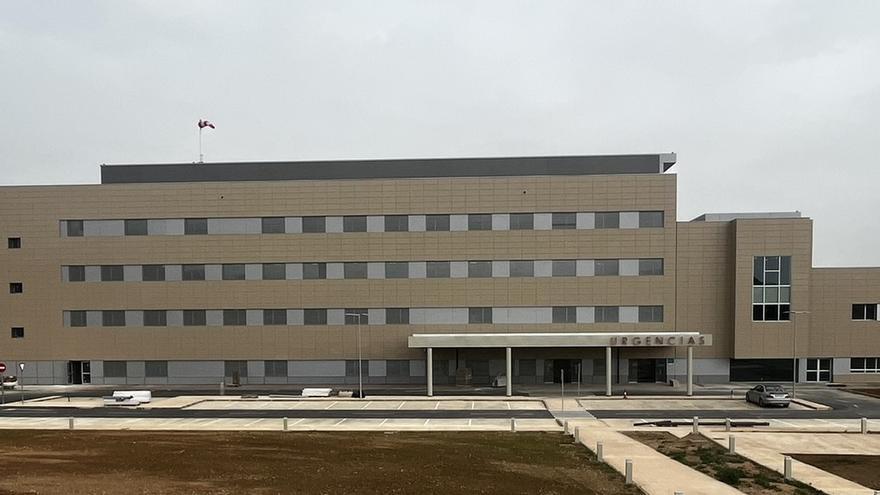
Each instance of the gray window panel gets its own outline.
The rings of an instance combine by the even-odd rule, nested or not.
[[[638,306],[638,322],[663,322],[663,306]]]
[[[386,377],[396,377],[401,378],[410,376],[410,364],[409,360],[386,360]]]
[[[303,317],[305,325],[327,325],[327,309],[304,309]]]
[[[464,214],[457,214],[453,215],[450,215],[450,231],[455,231],[459,232],[468,230],[468,215]]]
[[[285,231],[287,233],[303,233],[302,221],[302,217],[284,217]]]
[[[367,308],[349,308],[344,310],[344,325],[369,325],[369,313]]]
[[[577,275],[576,266],[576,260],[554,260],[552,263],[552,277],[574,277]]]
[[[509,276],[514,278],[519,277],[534,277],[534,261],[526,261],[519,260],[515,261],[509,261]]]
[[[245,264],[222,264],[222,280],[245,280]]]
[[[222,265],[218,264],[205,264],[205,279],[211,281],[217,281],[222,280]]]
[[[243,326],[247,325],[247,311],[244,309],[223,309],[223,326]]]
[[[343,217],[339,216],[330,216],[326,218],[326,229],[327,233],[340,233],[344,232],[343,227]]]
[[[344,265],[344,279],[367,279],[367,263],[361,262],[345,262]]]
[[[125,318],[125,310],[106,310],[102,312],[102,325],[106,327],[117,326],[125,326],[126,323]]]
[[[577,229],[595,229],[595,213],[580,212],[576,213],[577,223]]]
[[[647,276],[664,275],[664,266],[663,259],[639,259],[639,276]]]
[[[222,310],[206,310],[206,326],[223,326]]]
[[[302,217],[302,233],[322,233],[326,232],[326,217],[320,216],[311,216],[307,217]]]
[[[129,282],[139,282],[143,281],[142,272],[142,265],[123,265],[123,275],[124,281]]]
[[[764,258],[759,256],[754,258],[753,263],[753,285],[764,285]]]
[[[382,325],[386,324],[385,317],[385,308],[372,308],[368,310],[368,320],[371,325]]]
[[[450,262],[446,261],[430,261],[426,263],[426,278],[450,278],[451,273],[450,268]]]
[[[86,311],[77,310],[75,311],[69,311],[70,325],[72,327],[83,327],[87,326]]]
[[[450,215],[426,215],[426,231],[450,231]]]
[[[576,314],[577,312],[576,321],[578,323],[595,323],[595,308],[587,306],[587,307],[582,306],[576,308]]]
[[[639,212],[620,212],[619,221],[619,228],[624,229],[635,229],[639,227]]]
[[[619,275],[624,276],[639,276],[639,260],[635,259],[623,259],[619,261]]]
[[[281,378],[286,378],[288,373],[288,361],[284,360],[266,360],[264,363],[264,377]]]
[[[327,267],[326,263],[303,263],[303,280],[326,279],[327,277]]]
[[[270,234],[285,233],[285,217],[263,217],[261,220],[261,232],[264,234]]]
[[[124,234],[127,236],[146,236],[148,233],[148,227],[147,229],[148,221],[145,219],[137,219],[133,220],[124,220]]]
[[[183,310],[183,326],[206,326],[206,310]]]
[[[390,279],[403,279],[408,278],[409,274],[409,262],[385,262],[385,278]]]
[[[355,360],[345,360],[345,376],[350,378],[353,377],[358,377],[360,373],[367,373],[367,363],[362,360],[361,361]]]
[[[236,360],[234,361],[224,361],[224,373],[225,377],[232,377],[236,375],[236,374],[240,377],[246,378],[248,374],[247,360]]]
[[[144,310],[143,315],[143,322],[144,326],[167,326],[167,314],[165,310]]]
[[[167,378],[168,374],[168,365],[167,361],[157,361],[145,361],[145,365],[144,369],[145,373],[145,377],[150,378]]]
[[[662,228],[664,225],[664,211],[643,211],[639,213],[639,228]]]
[[[267,263],[262,265],[262,280],[284,280],[286,277],[286,265],[282,263]]]
[[[125,318],[126,326],[133,327],[144,327],[143,315],[143,311],[133,310],[125,310]]]
[[[343,232],[367,232],[367,221],[366,216],[343,216]]]
[[[371,215],[367,217],[367,232],[384,232],[384,217],[382,216]]]
[[[100,269],[101,273],[101,281],[105,282],[110,281],[124,281],[124,270],[122,265],[102,265]]]
[[[505,278],[510,276],[510,262],[505,260],[499,260],[497,261],[492,261],[492,270],[491,275],[492,277]]]
[[[345,315],[344,317],[345,309],[327,309],[327,325],[344,325]]]
[[[182,267],[182,280],[187,281],[201,281],[205,280],[205,265],[199,264],[183,264]]]
[[[103,361],[103,365],[104,377],[115,378],[123,378],[127,377],[127,363],[124,361]]]
[[[595,322],[600,323],[615,323],[619,322],[619,306],[595,306]]]
[[[595,260],[595,276],[615,276],[619,275],[619,260]]]
[[[620,212],[597,212],[595,215],[595,229],[616,229],[620,227]]]
[[[470,307],[468,310],[468,324],[488,324],[492,323],[492,317],[493,311],[491,307]]]
[[[165,281],[165,265],[142,265],[142,281]]]
[[[367,278],[372,279],[385,279],[385,263],[381,262],[368,262],[367,265]]]
[[[566,306],[562,307],[552,307],[552,323],[577,323],[576,307],[572,306]]]
[[[287,313],[286,309],[263,309],[263,325],[287,325]]]
[[[791,256],[780,256],[780,285],[791,285]]]
[[[492,278],[492,261],[468,261],[468,278]]]
[[[409,278],[414,279],[421,279],[426,278],[426,262],[409,262]]]
[[[84,235],[84,225],[83,220],[66,220],[66,235],[69,237],[80,237]]]
[[[534,216],[534,230],[552,230],[552,214],[548,213],[535,213]]]
[[[422,232],[426,231],[426,215],[409,215],[409,232]]]
[[[577,222],[576,213],[552,213],[552,230],[558,230],[577,229]]]
[[[406,232],[409,230],[408,215],[386,215],[384,218],[384,226],[386,232]]]
[[[84,282],[86,277],[85,276],[85,266],[79,265],[75,266],[71,266],[67,267],[68,273],[68,280],[71,282]]]
[[[385,315],[385,323],[389,325],[394,324],[410,324],[410,312],[409,308],[386,308]]]
[[[509,230],[534,230],[534,215],[531,213],[512,213],[509,217]]]
[[[184,235],[184,219],[149,219],[147,222],[148,235]]]
[[[326,272],[326,279],[344,279],[344,268],[343,263],[335,263],[327,263]]]
[[[485,231],[492,230],[492,214],[468,214],[468,230],[475,231]]]
[[[184,220],[184,235],[208,235],[208,222],[206,218],[188,218]]]
[[[499,231],[505,231],[509,230],[510,220],[510,215],[506,213],[496,213],[492,215],[492,230]]]
[[[451,261],[450,264],[450,278],[467,278],[468,268],[468,263],[465,261]]]

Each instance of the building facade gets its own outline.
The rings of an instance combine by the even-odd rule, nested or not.
[[[10,368],[24,362],[23,383],[214,384],[234,376],[251,384],[356,384],[360,362],[368,384],[452,384],[469,374],[473,384],[486,384],[499,375],[510,375],[515,385],[577,380],[589,383],[661,382],[686,377],[688,353],[694,353],[692,375],[697,383],[791,379],[796,361],[800,381],[870,381],[880,379],[880,268],[813,268],[811,220],[796,213],[712,214],[677,223],[674,154],[649,155],[103,166],[101,185],[0,187],[0,229],[8,244],[0,254],[0,270],[10,287],[0,300],[0,358]]]

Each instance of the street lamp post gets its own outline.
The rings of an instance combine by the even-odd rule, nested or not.
[[[797,320],[796,315],[801,314],[809,314],[809,311],[797,311],[791,310],[788,312],[792,315],[793,325],[792,349],[793,363],[793,369],[792,390],[791,397],[796,398],[796,387],[798,370],[797,369],[797,361],[796,340]]]
[[[358,312],[356,313],[345,313],[345,316],[357,317],[357,341],[358,363],[358,380],[359,398],[364,398],[363,391],[362,368],[361,334],[361,318],[364,312]]]

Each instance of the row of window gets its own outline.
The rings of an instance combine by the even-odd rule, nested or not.
[[[276,217],[236,218],[137,219],[117,220],[62,220],[62,235],[68,237],[125,235],[130,236],[163,235],[254,234],[332,233],[343,232],[418,232],[516,230],[542,230],[662,228],[664,224],[664,211],[635,211],[631,212],[498,213],[407,215],[379,215]]]
[[[753,321],[785,321],[790,320],[791,286],[791,256],[756,256],[753,260],[753,289],[752,293]]]
[[[878,320],[878,303],[869,303],[865,304],[852,304],[852,320]]]
[[[107,327],[130,326],[134,327],[199,326],[323,325],[466,324],[619,323],[663,322],[663,306],[653,306],[594,306],[586,307],[566,306],[539,308],[503,308],[481,307],[459,308],[358,308],[336,309],[315,308],[301,309],[233,309],[211,310],[198,309],[178,310],[73,310],[64,312],[64,326],[73,327],[102,326]]]
[[[868,358],[850,358],[850,373],[880,373],[880,358],[876,357],[872,357]]]
[[[285,360],[264,360],[263,365],[263,376],[270,378],[285,378],[290,376],[289,361]],[[410,360],[384,360],[384,377],[410,377]],[[168,361],[161,360],[144,361],[144,378],[168,378]],[[108,378],[128,378],[128,363],[124,361],[103,361],[103,377]],[[224,376],[231,377],[237,374],[241,378],[248,377],[248,362],[243,360],[234,360],[232,361],[224,361]],[[345,377],[358,377],[358,360],[345,360]],[[364,374],[368,374],[368,361],[361,362]]]
[[[607,259],[603,260],[553,260],[469,261],[388,262],[296,263],[229,264],[137,265],[104,265],[96,266],[74,265],[63,267],[64,280],[71,282],[98,281],[190,281],[213,280],[303,280],[326,279],[369,279],[530,277],[621,276],[642,276],[663,275],[663,259],[634,259],[628,260]]]

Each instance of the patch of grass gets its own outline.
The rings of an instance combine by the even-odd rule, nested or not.
[[[769,477],[762,473],[758,473],[752,478],[752,482],[761,487],[766,488],[773,488],[774,485]]]
[[[740,484],[741,480],[747,477],[747,474],[740,468],[722,466],[718,466],[715,471],[715,478],[726,484],[733,486]]]

